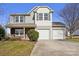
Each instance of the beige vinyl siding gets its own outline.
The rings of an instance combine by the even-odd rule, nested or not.
[[[25,16],[25,23],[34,23],[33,17],[29,16]]]
[[[34,23],[33,17],[29,16],[24,16],[24,18],[23,22],[20,22],[20,19],[19,22],[16,22],[16,18],[15,17],[17,16],[10,16],[10,22],[8,22],[13,24],[16,23],[26,23],[26,24],[30,23]],[[18,17],[20,18],[19,15]]]

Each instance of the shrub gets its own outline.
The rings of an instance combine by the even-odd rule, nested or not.
[[[30,29],[27,34],[30,40],[33,41],[37,41],[37,40],[39,36],[39,32],[35,31],[34,29]]]
[[[5,32],[4,28],[0,26],[0,40],[2,40],[5,36]]]

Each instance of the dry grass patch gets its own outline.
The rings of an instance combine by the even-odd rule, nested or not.
[[[0,41],[0,56],[26,56],[30,55],[31,52],[35,44],[35,42],[27,41]]]
[[[79,42],[79,36],[72,36],[71,40],[69,37],[65,38],[70,41],[77,42]]]

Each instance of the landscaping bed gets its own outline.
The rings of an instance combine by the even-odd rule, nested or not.
[[[29,56],[30,55],[33,48],[35,44],[35,42],[31,41],[0,41],[0,56]]]

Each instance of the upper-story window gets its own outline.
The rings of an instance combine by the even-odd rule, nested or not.
[[[17,15],[15,18],[15,22],[19,22],[19,17]]]
[[[43,13],[38,13],[38,20],[43,20]]]
[[[15,22],[20,23],[24,22],[25,17],[23,16],[15,16]]]
[[[49,14],[48,13],[44,13],[44,20],[49,20]]]
[[[20,22],[24,22],[24,16],[20,16]]]
[[[49,13],[38,13],[37,18],[39,20],[49,20]]]

